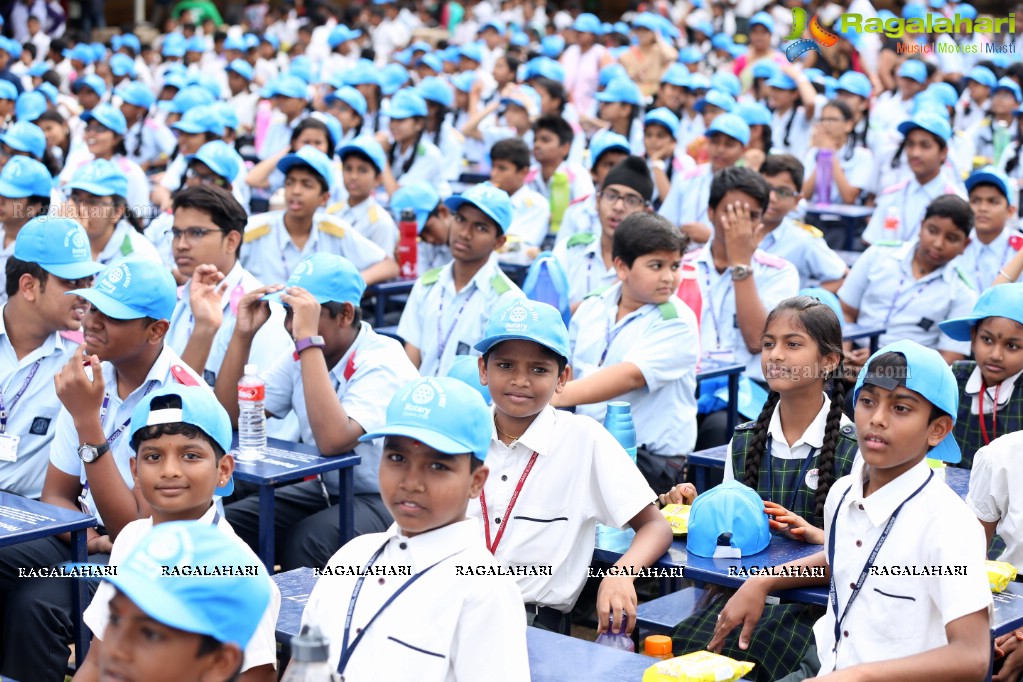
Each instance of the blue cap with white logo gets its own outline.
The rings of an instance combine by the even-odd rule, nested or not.
[[[66,294],[80,296],[91,303],[105,315],[118,320],[138,319],[148,317],[158,320],[169,320],[177,301],[177,285],[169,270],[162,267],[154,267],[151,260],[133,257],[121,261],[101,272],[91,288],[73,290]]]
[[[610,81],[605,89],[595,95],[595,99],[601,102],[620,102],[640,106],[643,101],[643,95],[638,86],[633,80],[625,78],[615,78]]]
[[[185,112],[182,118],[170,126],[175,129],[188,134],[212,133],[219,136],[224,134],[224,127],[222,119],[211,105],[206,105],[193,108]]]
[[[53,186],[53,179],[46,167],[40,161],[24,156],[12,156],[0,171],[0,196],[12,199],[32,197],[49,197]]]
[[[493,423],[491,413],[479,392],[458,379],[447,377],[425,377],[408,384],[397,392],[388,405],[385,426],[364,435],[359,440],[364,443],[385,436],[401,436],[414,439],[444,454],[454,455],[471,453],[481,460],[485,460],[493,432]]]
[[[325,102],[329,108],[335,102],[342,102],[350,108],[361,117],[365,117],[367,110],[367,103],[364,96],[355,88],[349,85],[343,85],[325,97]]]
[[[13,149],[28,153],[37,159],[42,159],[46,149],[46,143],[45,134],[40,127],[33,123],[19,119],[0,135],[0,140]]]
[[[660,125],[668,130],[674,138],[677,133],[678,127],[680,123],[679,118],[669,109],[665,107],[658,107],[646,113],[643,120],[644,126],[648,126],[652,124]]]
[[[214,173],[229,182],[234,182],[244,163],[242,158],[233,147],[222,140],[215,140],[203,144],[195,154],[186,156],[187,162],[198,161],[204,164]]]
[[[908,59],[901,64],[896,76],[907,78],[915,81],[919,83],[924,83],[927,79],[927,70],[925,64],[921,61],[914,59]]]
[[[24,262],[35,263],[51,274],[69,280],[73,280],[94,275],[105,267],[92,260],[90,244],[87,233],[82,225],[75,220],[45,216],[32,219],[23,226],[16,237],[13,257]],[[11,159],[7,166],[15,160]]]
[[[155,97],[150,88],[143,83],[139,82],[132,82],[118,88],[115,92],[124,102],[130,105],[140,107],[147,110],[150,109],[155,102]]]
[[[986,87],[991,88],[995,87],[997,80],[993,72],[986,67],[977,65],[973,67],[966,76],[966,78]]]
[[[723,134],[737,140],[745,146],[749,143],[751,133],[748,125],[738,114],[723,114],[716,117],[711,124],[705,131],[704,135],[710,137],[717,132]]]
[[[277,169],[286,175],[291,168],[302,165],[310,167],[313,171],[323,179],[329,190],[333,180],[333,170],[330,158],[321,151],[306,144],[296,152],[286,155],[277,164]]]
[[[347,155],[354,153],[359,154],[367,158],[376,168],[378,173],[382,173],[386,165],[386,156],[380,143],[376,140],[374,136],[367,134],[363,134],[352,140],[338,150],[338,155],[343,162]]]
[[[631,155],[631,146],[628,140],[621,134],[612,132],[607,130],[596,133],[590,143],[590,165],[591,169],[596,167],[599,162],[602,155],[609,151],[616,151]]]
[[[690,511],[688,535],[686,545],[687,552],[703,557],[740,558],[756,554],[766,549],[770,542],[771,536],[767,516],[764,512],[764,502],[756,491],[736,480],[730,480],[716,486],[696,498]]]
[[[915,129],[923,129],[937,136],[946,142],[952,137],[952,130],[947,116],[931,111],[925,110],[914,114],[912,118],[899,124],[897,128],[898,132],[905,136]]]
[[[95,120],[118,135],[125,135],[127,131],[127,122],[122,112],[118,109],[107,103],[103,103],[98,105],[91,110],[81,114],[81,120],[87,123],[88,121]]]
[[[98,196],[118,196],[126,199],[128,188],[128,182],[126,174],[113,162],[107,159],[97,158],[80,167],[72,176],[67,186],[69,190],[80,190]]]
[[[707,104],[718,107],[727,113],[734,110],[736,106],[736,100],[728,94],[719,90],[711,89],[705,93],[703,97],[694,104],[694,108],[698,113],[702,113]],[[695,79],[692,80],[691,85],[695,84]]]
[[[454,96],[449,85],[442,79],[435,77],[426,77],[416,87],[417,92],[426,100],[435,102],[445,107],[451,107],[454,102]]]
[[[1009,283],[988,288],[978,299],[970,315],[964,317],[947,320],[939,323],[942,332],[957,341],[971,341],[971,330],[982,320],[991,317],[1003,317],[1023,324],[1023,283]]]
[[[416,215],[418,234],[422,232],[430,215],[438,206],[440,202],[440,196],[430,183],[422,181],[408,183],[399,187],[397,191],[391,196],[390,207],[396,220],[400,219],[402,211],[410,208]]]
[[[427,106],[425,100],[411,88],[407,88],[401,90],[394,94],[385,109],[384,114],[393,120],[397,120],[415,117],[425,117],[427,114]]]
[[[1006,174],[999,169],[993,166],[988,166],[975,171],[965,180],[965,185],[968,192],[972,191],[975,186],[979,184],[987,184],[994,185],[1005,197],[1010,205],[1014,204],[1014,199],[1017,194],[1012,183]]]
[[[357,268],[347,259],[337,255],[325,253],[316,253],[301,260],[286,282],[286,287],[300,287],[309,292],[318,303],[323,304],[328,302],[349,303],[357,307],[360,305],[366,286],[365,282]],[[281,295],[287,292],[282,290],[265,295],[263,300],[281,303]]]
[[[512,301],[490,317],[483,339],[473,346],[479,353],[486,353],[502,341],[515,339],[531,341],[540,344],[567,360],[569,356],[569,342],[568,331],[561,314],[557,309],[546,303],[520,298]]]
[[[513,216],[513,207],[509,194],[488,182],[472,186],[461,194],[449,197],[444,200],[445,205],[453,211],[457,211],[463,204],[469,204],[477,208],[495,222],[501,233],[505,233],[511,224]]]

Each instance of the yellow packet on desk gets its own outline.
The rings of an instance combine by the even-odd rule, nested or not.
[[[1003,592],[1007,587],[1017,576],[1017,569],[1012,565],[1006,562],[987,560],[985,563],[989,582],[989,586],[993,593],[998,593]]]
[[[728,657],[706,651],[700,651],[656,663],[644,672],[642,682],[732,682],[739,679],[754,669],[754,663],[737,661]]]
[[[677,536],[688,534],[688,525],[691,505],[673,504],[667,504],[661,511],[672,528],[673,534]]]

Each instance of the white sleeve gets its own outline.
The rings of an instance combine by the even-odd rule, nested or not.
[[[959,280],[959,274],[955,272],[952,290],[952,298],[945,319],[952,319],[966,317],[971,314],[978,297],[976,293]],[[938,350],[958,353],[968,356],[970,353],[971,341],[956,341],[943,332],[942,332],[938,341]],[[956,267],[954,263],[949,267]]]
[[[265,395],[264,410],[275,417],[285,417],[293,408],[294,377],[297,364],[291,352],[287,352],[279,357],[276,363],[266,371],[259,373],[265,384]]]
[[[989,523],[998,522],[1006,515],[1009,505],[1009,485],[1011,481],[1010,471],[1001,465],[1002,458],[999,452],[1001,445],[997,440],[987,446],[981,448],[975,453],[969,483],[969,489],[966,502],[980,520]]]
[[[486,578],[485,590],[482,585],[474,590],[471,598],[465,600],[452,641],[450,656],[454,670],[454,679],[464,681],[480,679],[480,672],[486,670],[486,678],[492,682],[521,682],[530,678],[526,638],[526,624],[523,615],[522,596],[517,584],[510,576],[495,576]]]
[[[637,365],[643,375],[648,392],[652,392],[695,371],[699,350],[699,344],[694,317],[691,311],[688,316],[683,316],[670,320],[660,320],[645,331],[641,338],[629,350],[622,361]]]

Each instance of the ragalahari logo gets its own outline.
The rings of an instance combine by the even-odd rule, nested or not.
[[[785,50],[786,57],[790,62],[794,62],[803,54],[811,50],[821,54],[820,47],[832,47],[838,42],[839,36],[821,27],[817,14],[809,22],[810,39],[802,37],[807,28],[807,14],[805,8],[795,6],[792,10],[792,29],[789,35],[784,38],[788,41],[794,41]]]

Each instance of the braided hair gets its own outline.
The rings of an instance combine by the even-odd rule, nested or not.
[[[785,126],[782,144],[788,150],[790,143],[790,136],[794,121],[802,105],[794,105]]]
[[[401,176],[409,171],[416,159],[416,152],[426,131],[425,125],[420,128],[412,145],[412,152],[401,168]],[[400,143],[396,141],[391,146],[388,155],[388,162],[393,170]],[[414,117],[420,120],[422,120],[422,117]]]
[[[780,400],[780,393],[771,390],[754,427],[754,434],[750,441],[745,462],[745,470],[743,484],[756,490],[759,479],[759,471],[762,458],[766,448],[769,424],[775,408]]]

